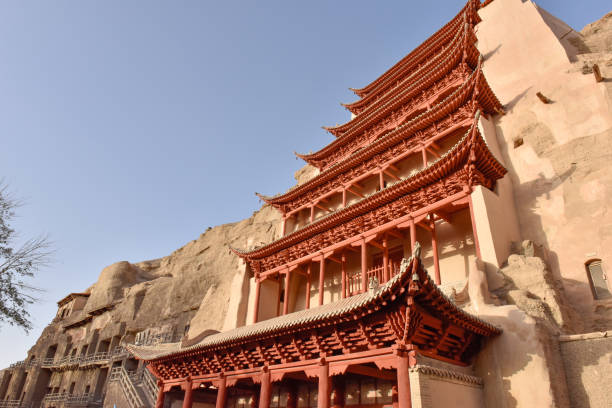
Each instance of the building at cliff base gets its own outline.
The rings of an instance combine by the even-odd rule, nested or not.
[[[578,32],[528,0],[469,0],[455,17],[373,82],[354,91],[359,100],[344,105],[352,115],[347,123],[327,128],[333,140],[318,152],[296,155],[308,164],[296,174],[297,186],[275,196],[258,195],[266,204],[249,219],[213,228],[166,258],[134,264],[120,262],[104,269],[95,285],[82,293],[73,293],[58,302],[58,314],[25,359],[2,371],[0,378],[0,407],[64,407],[68,406],[266,408],[345,407],[607,407],[612,383],[607,373],[612,367],[612,287],[605,273],[612,258],[612,120],[612,13]]]

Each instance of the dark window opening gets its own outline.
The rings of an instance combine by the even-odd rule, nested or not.
[[[607,277],[605,273],[600,259],[589,260],[585,265],[589,281],[594,298],[598,300],[604,299],[608,299],[612,298],[612,294],[608,286]]]

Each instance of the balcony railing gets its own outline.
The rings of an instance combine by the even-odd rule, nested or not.
[[[34,403],[32,402],[24,402],[20,400],[3,400],[5,401],[0,401],[0,408],[34,408]]]
[[[85,393],[80,395],[76,395],[65,393],[51,393],[53,394],[48,394],[43,398],[42,405],[43,407],[51,404],[58,403],[62,403],[66,406],[80,406],[95,407],[102,406],[102,400],[96,399],[94,393]]]
[[[127,356],[129,353],[124,347],[117,347],[111,352],[98,352],[93,354],[87,355],[74,356],[70,355],[54,359],[55,358],[33,359],[20,361],[10,365],[10,368],[22,367],[27,368],[33,367],[58,368],[73,366],[85,366],[99,364],[104,364],[108,362],[113,358]]]
[[[361,270],[347,275],[346,280],[347,296],[353,296],[363,292],[361,274],[362,274]],[[371,278],[377,278],[378,282],[382,284],[385,282],[384,266],[372,267],[366,271],[366,282],[369,282]],[[398,273],[401,265],[390,262],[388,266],[390,274],[389,275],[390,279]]]

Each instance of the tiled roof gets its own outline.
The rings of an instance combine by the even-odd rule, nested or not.
[[[138,358],[145,360],[156,360],[174,355],[237,343],[241,343],[250,339],[284,333],[313,323],[329,321],[368,306],[399,289],[401,282],[407,283],[406,275],[412,270],[411,266],[414,261],[420,262],[420,246],[417,242],[414,254],[407,260],[403,261],[399,273],[387,282],[376,289],[317,307],[288,314],[259,322],[252,325],[244,326],[224,332],[209,335],[196,344],[189,347],[181,347],[181,343],[171,343],[160,346],[144,346],[128,345],[128,350]],[[453,315],[494,334],[500,333],[500,329],[460,309],[434,284],[429,284],[434,286],[427,289],[435,291],[444,304],[437,306],[442,310]],[[423,268],[423,272],[427,278],[422,281],[433,282]]]

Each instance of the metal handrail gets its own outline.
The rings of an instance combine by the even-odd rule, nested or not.
[[[109,381],[118,381],[131,408],[142,408],[146,407],[137,391],[135,386],[130,376],[123,366],[119,366],[121,367],[116,367],[111,370],[111,375]]]
[[[155,402],[159,391],[159,388],[157,384],[157,380],[149,370],[145,368],[143,371],[142,379],[142,383],[145,393],[149,398],[150,402]]]
[[[33,408],[33,402],[24,402],[20,400],[3,400],[5,401],[0,401],[0,408]]]
[[[63,393],[52,393],[46,395],[43,399],[43,404],[50,403],[58,402],[62,402],[66,405],[82,405],[84,404],[90,406],[90,405],[101,406],[102,404],[101,400],[96,400],[94,393],[84,393],[79,395],[75,394]]]

